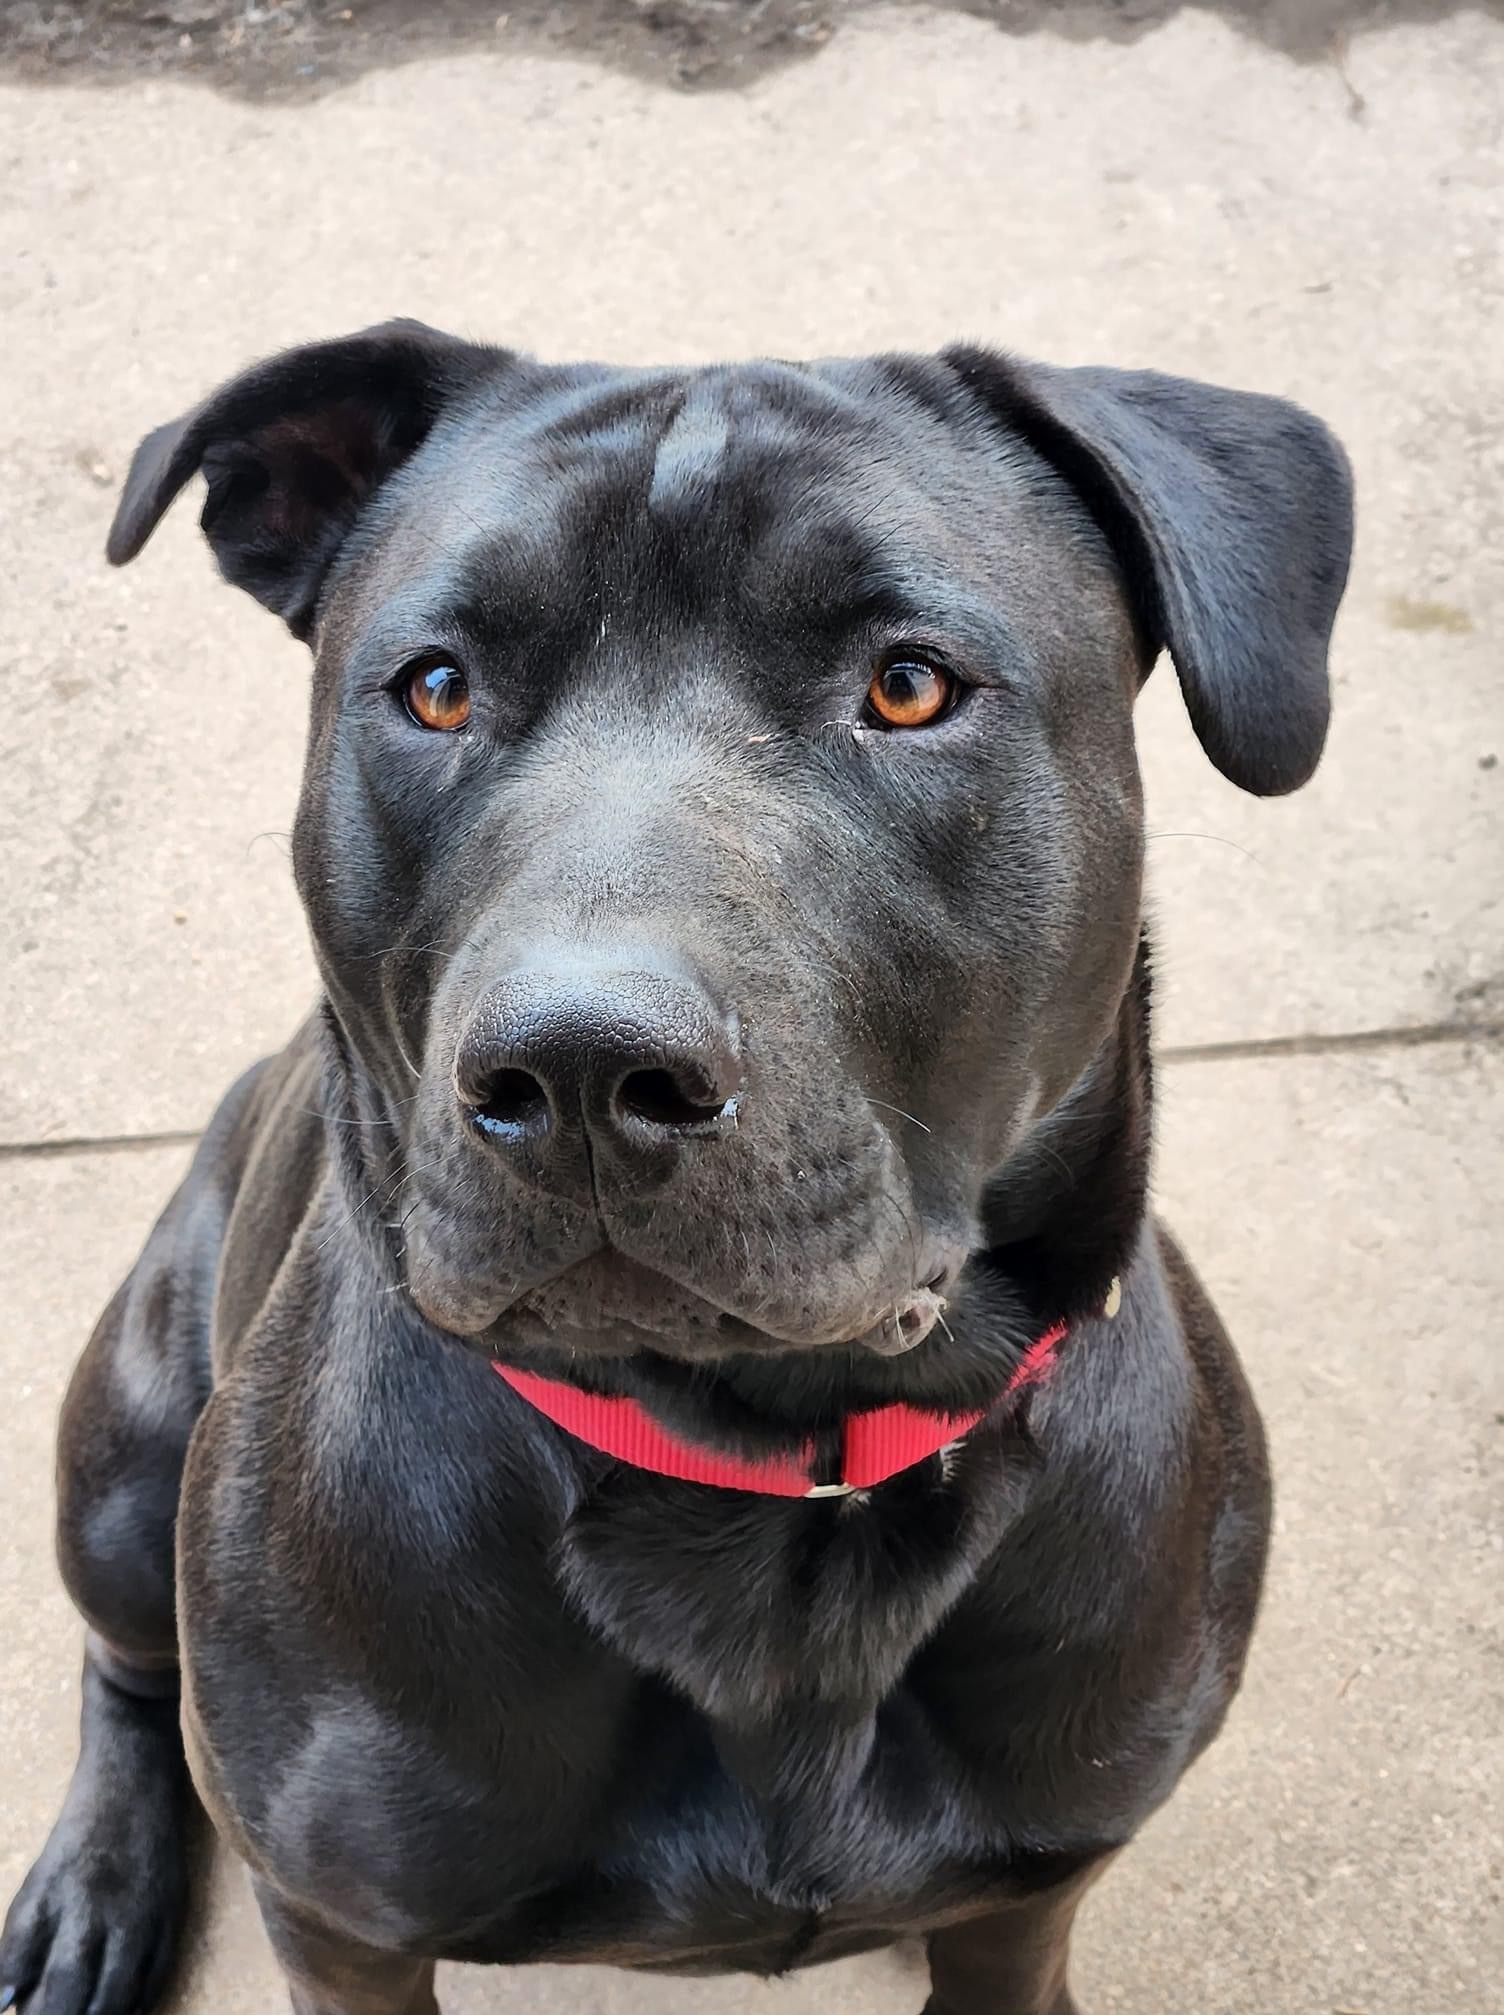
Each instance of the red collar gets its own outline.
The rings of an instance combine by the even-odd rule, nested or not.
[[[847,1417],[843,1425],[839,1481],[814,1482],[815,1444],[807,1441],[799,1453],[758,1460],[740,1458],[681,1439],[658,1424],[639,1401],[626,1397],[605,1397],[496,1362],[493,1367],[509,1386],[559,1427],[598,1450],[639,1469],[690,1482],[780,1497],[842,1496],[880,1484],[968,1435],[995,1407],[946,1417],[923,1412],[899,1403]],[[1032,1344],[1005,1389],[998,1404],[1045,1376],[1068,1329],[1061,1321]]]

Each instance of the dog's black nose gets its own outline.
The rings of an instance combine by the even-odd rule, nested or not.
[[[649,969],[557,973],[530,969],[513,973],[480,1000],[456,1051],[456,1093],[472,1125],[500,1147],[546,1152],[579,1143],[586,1133],[609,1153],[656,1152],[732,1126],[742,1079],[737,1025],[695,981]]]

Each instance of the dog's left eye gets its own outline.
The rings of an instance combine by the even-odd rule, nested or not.
[[[401,687],[403,702],[410,717],[420,726],[431,731],[453,732],[465,726],[470,716],[470,699],[468,682],[463,673],[451,663],[439,662],[420,666],[409,671]]]
[[[923,658],[906,655],[879,663],[870,681],[864,710],[869,724],[889,729],[909,729],[929,726],[944,717],[956,703],[961,683],[946,669]]]

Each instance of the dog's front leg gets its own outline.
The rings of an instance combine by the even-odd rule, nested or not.
[[[270,1888],[256,1884],[257,1899],[271,1943],[288,1980],[294,2015],[439,2015],[434,1988],[435,1963],[372,1948],[346,1938],[298,1914]]]
[[[1067,1984],[1069,1937],[1076,1912],[1084,1892],[1105,1869],[1111,1857],[1107,1855],[1046,1890],[933,1934],[928,1941],[932,1993],[923,2015],[1081,2015]]]

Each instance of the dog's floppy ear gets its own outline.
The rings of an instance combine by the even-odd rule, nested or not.
[[[512,353],[481,347],[403,319],[340,339],[292,350],[254,365],[187,414],[148,435],[136,451],[109,535],[106,557],[117,566],[134,558],[182,487],[201,469],[208,483],[201,523],[224,576],[281,616],[300,639],[309,636],[325,572],[369,495],[421,444],[446,404],[510,363]]]
[[[1148,649],[1170,651],[1196,735],[1216,767],[1243,789],[1263,795],[1292,791],[1309,779],[1321,755],[1329,714],[1326,658],[1333,620],[1345,584],[1352,542],[1352,478],[1343,452],[1321,422],[1291,403],[1146,372],[1052,368],[959,347],[945,359],[1010,428],[1024,436],[1079,493],[1119,555]]]

